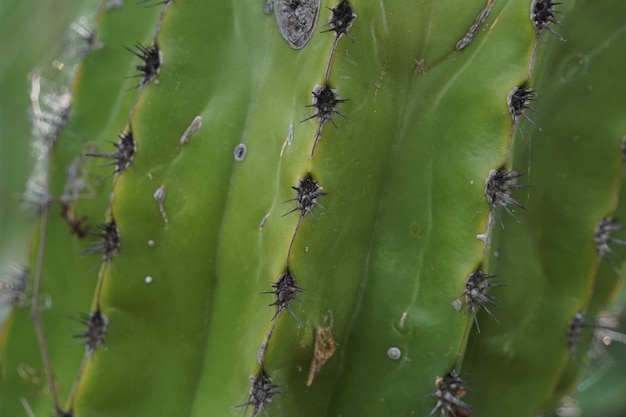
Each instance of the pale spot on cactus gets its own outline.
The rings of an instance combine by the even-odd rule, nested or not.
[[[149,240],[148,239],[147,244],[150,247],[154,247],[156,243],[155,242],[154,240]]]
[[[257,353],[257,362],[261,365],[263,365],[265,358],[266,353],[268,344],[272,334],[274,327],[273,325],[272,330],[271,330],[267,333],[264,340],[261,344]]]
[[[165,224],[169,223],[167,212],[165,208],[164,202],[166,197],[165,188],[163,184],[154,192],[153,197],[156,202],[159,212]]]
[[[262,219],[259,225],[259,230],[261,230],[262,231],[265,225],[269,218],[270,215],[269,211]]]
[[[293,139],[294,135],[294,131],[293,124],[290,124],[288,131],[288,134],[286,140],[285,140],[281,149],[280,156],[282,156],[284,151],[287,146],[291,146]]]
[[[147,276],[144,278],[144,282],[147,284],[151,284],[153,281],[153,277],[151,276]]]
[[[461,399],[467,393],[467,387],[454,369],[442,378],[437,378],[435,385],[437,389],[431,396],[437,398],[437,403],[429,415],[429,417],[437,413],[442,417],[463,417],[473,414],[472,408]]]
[[[458,41],[456,45],[456,49],[460,51],[466,47],[471,43],[479,29],[485,22],[497,0],[488,0],[486,5],[479,13],[476,18],[474,22],[470,27],[467,32],[462,39]]]
[[[233,151],[233,155],[236,162],[242,162],[245,158],[247,154],[247,148],[245,144],[241,143],[237,145],[236,145]]]
[[[180,145],[185,145],[189,140],[192,135],[202,126],[202,117],[200,116],[196,116],[189,125],[181,136],[179,140]]]
[[[163,61],[162,53],[161,52],[156,44],[150,46],[146,46],[138,42],[135,46],[136,50],[126,47],[127,50],[142,60],[144,64],[136,65],[135,68],[141,73],[130,77],[141,77],[142,79],[136,87],[144,85],[155,79],[159,72]]]
[[[328,311],[325,317],[325,321],[330,321],[327,327],[318,326],[315,327],[315,331],[314,352],[306,384],[310,386],[315,378],[319,373],[324,365],[333,355],[339,346],[334,339],[332,334],[333,318],[332,311]]]
[[[42,154],[41,156],[45,155],[65,126],[69,117],[72,99],[71,93],[67,87],[62,86],[56,91],[41,97],[41,76],[35,72],[28,75],[31,89],[29,94],[30,99],[33,122],[37,132],[44,141],[40,143],[34,142],[35,151]]]
[[[387,352],[388,357],[393,360],[397,360],[401,358],[402,354],[401,350],[399,348],[395,347],[390,347]]]
[[[315,29],[320,9],[320,0],[269,0],[273,2],[270,6],[266,3],[265,9],[266,13],[274,11],[279,31],[281,35],[293,49],[301,49],[308,43]]]

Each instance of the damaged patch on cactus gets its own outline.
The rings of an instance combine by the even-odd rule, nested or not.
[[[157,188],[153,194],[153,197],[157,204],[157,207],[162,218],[165,224],[169,223],[167,212],[165,208],[165,204],[164,204],[166,196],[165,190],[165,186],[161,184],[161,186]]]
[[[81,254],[103,254],[103,262],[108,263],[112,261],[113,257],[119,249],[120,243],[120,238],[119,231],[114,220],[109,222],[99,226],[100,231],[94,232],[90,232],[90,234],[101,238],[101,242],[94,242],[90,248],[81,252]]]
[[[265,370],[263,368],[256,377],[249,377],[252,384],[249,394],[249,398],[247,402],[236,406],[237,407],[241,407],[245,406],[247,411],[248,407],[252,406],[253,412],[251,417],[256,417],[261,413],[268,415],[266,407],[273,404],[273,397],[278,394],[282,394],[278,389],[280,385],[273,384],[272,380]]]
[[[318,220],[313,213],[313,207],[317,206],[323,209],[325,208],[317,202],[318,197],[328,195],[317,182],[309,173],[304,178],[299,181],[299,185],[296,187],[291,187],[296,191],[296,195],[294,198],[286,201],[297,201],[297,207],[280,217],[282,217],[298,210],[300,211],[300,217],[303,218],[308,214],[316,221]]]
[[[332,311],[329,310],[325,316],[324,322],[329,322],[327,327],[315,326],[315,331],[314,352],[306,384],[310,387],[315,378],[319,373],[324,365],[333,355],[339,346],[334,339],[332,334],[333,318]]]
[[[557,13],[561,13],[556,10],[556,6],[562,4],[559,2],[555,2],[552,0],[534,0],[531,6],[531,19],[536,29],[537,34],[541,36],[544,30],[548,30],[561,40],[564,40],[561,35],[554,31],[550,25],[553,24],[559,26],[560,23],[556,16]]]
[[[262,292],[265,294],[275,294],[276,300],[268,306],[276,306],[276,312],[272,318],[274,321],[284,310],[288,310],[300,325],[300,320],[299,320],[290,306],[291,302],[295,300],[301,302],[302,302],[298,297],[298,293],[303,292],[302,288],[298,287],[296,281],[288,267],[287,267],[284,272],[275,283],[271,284],[274,290],[270,292]]]
[[[352,7],[347,0],[343,0],[331,9],[331,15],[328,24],[331,28],[323,31],[322,33],[334,31],[337,38],[344,34],[354,42],[354,40],[348,32],[348,30],[356,19],[357,15],[353,11]]]
[[[467,279],[465,285],[465,289],[462,296],[465,296],[465,312],[468,313],[470,309],[473,315],[477,330],[480,334],[480,328],[478,323],[477,314],[478,308],[481,307],[497,322],[499,322],[486,305],[488,304],[495,306],[496,298],[486,292],[492,287],[497,287],[504,286],[504,284],[498,284],[487,281],[495,277],[495,275],[485,274],[482,270],[478,269],[471,273]],[[453,306],[457,311],[460,310],[462,303],[459,299],[454,301]]]
[[[134,66],[141,73],[130,77],[141,77],[142,79],[137,86],[145,85],[154,79],[158,74],[163,61],[162,54],[157,45],[156,44],[149,46],[144,45],[138,42],[135,46],[136,50],[126,47],[127,50],[142,60],[143,64]]]
[[[473,412],[472,408],[460,399],[467,393],[467,387],[454,369],[442,378],[437,378],[435,385],[437,389],[431,396],[437,398],[437,403],[430,413],[429,417],[437,413],[442,417],[463,417],[471,415]]]
[[[466,47],[471,43],[479,29],[485,22],[497,0],[488,0],[486,5],[479,13],[476,18],[474,22],[470,27],[462,39],[458,41],[456,45],[456,49],[460,51]]]
[[[338,110],[338,105],[344,102],[348,101],[348,99],[338,99],[338,90],[332,89],[327,85],[323,86],[317,85],[312,92],[313,99],[311,104],[305,107],[316,107],[316,114],[302,120],[302,122],[315,118],[319,118],[319,125],[315,136],[314,143],[311,154],[312,157],[318,142],[321,136],[321,130],[323,125],[329,120],[336,128],[337,126],[332,117],[333,114],[337,114],[345,118],[347,117]]]
[[[136,145],[132,130],[122,132],[119,136],[119,142],[113,145],[117,147],[117,152],[88,153],[84,154],[87,156],[114,159],[114,161],[108,164],[105,164],[105,166],[115,165],[115,173],[121,174],[125,169],[131,165],[136,149]]]
[[[189,140],[192,134],[193,135],[202,125],[202,117],[198,115],[198,116],[195,117],[180,137],[179,142],[182,145],[186,144]]]
[[[511,197],[510,194],[511,190],[526,188],[529,186],[517,184],[517,179],[523,174],[518,174],[513,171],[508,171],[503,167],[496,170],[491,170],[488,178],[486,184],[485,196],[492,211],[495,211],[498,207],[502,207],[516,220],[518,220],[508,206],[510,204],[525,210],[528,208]]]
[[[76,321],[84,325],[86,328],[81,332],[74,334],[74,337],[83,339],[81,343],[85,345],[87,354],[89,357],[93,354],[97,347],[104,343],[105,338],[108,325],[108,318],[97,309],[87,315],[84,315],[80,318],[72,318]]]
[[[611,233],[624,230],[624,226],[618,224],[615,220],[610,217],[604,217],[595,229],[595,237],[594,237],[596,249],[599,255],[603,258],[609,260],[617,256],[611,248],[610,245],[626,246],[626,241],[611,236]]]
[[[301,49],[308,43],[315,29],[319,14],[320,8],[320,0],[273,0],[272,6],[266,3],[265,13],[274,11],[279,31],[281,35],[293,49]]]
[[[541,128],[531,119],[525,114],[525,110],[528,109],[533,110],[530,106],[530,102],[535,100],[536,92],[527,88],[523,85],[512,89],[508,97],[508,103],[509,111],[515,124],[517,124],[520,117],[524,118],[539,130],[541,131]]]

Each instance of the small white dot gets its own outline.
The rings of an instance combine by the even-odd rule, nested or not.
[[[147,244],[148,244],[149,247],[154,247],[155,245],[155,241],[153,240],[148,240]]]
[[[395,347],[392,347],[388,349],[387,354],[389,358],[393,360],[399,360],[402,354],[399,348]]]
[[[470,180],[470,184],[473,185],[474,184],[474,180]]]
[[[152,283],[153,279],[151,276],[146,276],[144,280],[146,284],[148,284]]]

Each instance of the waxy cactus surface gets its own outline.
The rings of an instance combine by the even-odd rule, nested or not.
[[[624,158],[626,83],[620,80],[626,42],[621,0],[555,2],[551,0],[381,1],[274,0],[251,2],[168,0],[161,2],[103,2],[93,8],[82,53],[68,58],[67,71],[76,70],[64,102],[42,74],[31,75],[35,136],[40,158],[33,177],[39,187],[27,193],[39,213],[27,269],[28,290],[12,291],[14,308],[3,329],[0,416],[222,416],[226,415],[369,416],[533,416],[551,413],[580,378],[588,343],[594,318],[611,302],[622,284],[621,264]]]

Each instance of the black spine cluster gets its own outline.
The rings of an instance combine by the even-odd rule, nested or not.
[[[136,65],[135,68],[141,73],[136,75],[137,77],[141,77],[142,79],[138,86],[147,84],[151,81],[158,75],[162,62],[162,56],[160,50],[156,44],[149,46],[144,45],[138,42],[135,46],[136,49],[132,49],[128,47],[125,47],[128,51],[142,60],[144,64]]]
[[[343,0],[331,9],[331,16],[328,24],[332,28],[322,31],[322,33],[334,31],[337,38],[344,34],[353,41],[355,40],[348,34],[348,30],[356,19],[357,15],[353,11],[352,7],[347,0]]]
[[[497,322],[497,320],[487,306],[487,303],[495,307],[497,299],[487,292],[489,288],[502,286],[505,284],[499,284],[488,281],[496,276],[494,275],[485,274],[482,270],[478,269],[470,274],[466,281],[464,291],[462,295],[465,297],[465,309],[466,313],[472,312],[478,333],[480,330],[477,317],[478,308],[481,307]],[[459,301],[457,301],[453,304],[458,311],[461,305]]]
[[[588,321],[582,313],[578,312],[574,316],[570,321],[568,325],[567,336],[567,342],[569,350],[573,353],[576,353],[579,339],[581,334],[582,328],[588,325]]]
[[[290,306],[291,302],[295,300],[301,302],[303,302],[298,298],[298,294],[304,290],[298,286],[295,279],[289,269],[287,267],[285,271],[280,277],[272,286],[274,289],[271,293],[275,294],[276,300],[268,306],[276,306],[276,312],[272,319],[275,320],[284,310],[288,310],[295,319],[299,322],[299,320],[293,311]]]
[[[99,309],[97,309],[89,314],[74,320],[84,325],[86,328],[81,332],[74,334],[74,337],[83,339],[82,344],[86,345],[87,354],[90,355],[95,351],[97,347],[104,343],[105,338],[108,325],[108,320],[106,316],[101,313]]]
[[[121,173],[131,165],[136,149],[136,143],[132,131],[123,131],[119,136],[119,140],[117,143],[113,143],[117,150],[116,152],[86,153],[87,156],[113,159],[114,161],[109,164],[104,165],[115,165],[115,173]]]
[[[514,88],[510,93],[508,103],[509,110],[515,123],[517,123],[521,116],[533,124],[535,123],[524,113],[526,109],[530,109],[530,103],[535,100],[536,92],[527,88],[523,85]]]
[[[309,173],[305,178],[301,179],[297,187],[292,187],[296,192],[296,197],[287,201],[296,201],[298,206],[284,215],[286,215],[298,210],[300,211],[300,217],[303,218],[309,213],[316,222],[317,220],[313,213],[313,207],[317,206],[323,209],[325,208],[317,202],[318,197],[323,196],[327,194],[319,184],[313,178]]]
[[[550,27],[551,23],[558,26],[560,23],[556,16],[559,12],[556,10],[556,6],[561,4],[560,2],[556,2],[552,0],[535,0],[532,7],[531,19],[536,29],[537,34],[541,35],[545,29],[556,35],[560,40],[562,37]]]
[[[596,249],[599,255],[605,259],[616,255],[611,248],[610,245],[626,246],[626,241],[611,236],[611,233],[624,230],[624,226],[620,225],[614,219],[607,217],[600,222],[595,231],[595,241]]]
[[[99,226],[99,231],[89,233],[102,239],[100,242],[95,242],[92,247],[82,252],[82,254],[103,254],[103,261],[107,263],[112,261],[113,257],[119,249],[120,245],[120,238],[119,231],[114,220]]]
[[[266,407],[273,403],[273,397],[277,394],[283,394],[278,390],[279,386],[274,384],[269,376],[263,368],[258,375],[250,378],[252,385],[249,394],[249,398],[247,402],[238,406],[245,406],[247,408],[251,406],[253,410],[252,417],[257,417],[260,413],[264,413],[268,417],[268,413]]]
[[[451,417],[449,416],[460,417],[467,416],[473,413],[472,408],[460,399],[467,393],[467,387],[454,369],[442,378],[437,378],[436,385],[437,390],[430,396],[437,398],[437,403],[430,413],[429,417],[437,413],[442,417]]]
[[[306,107],[315,107],[317,112],[313,115],[303,120],[303,122],[317,117],[320,121],[320,124],[323,124],[329,120],[335,127],[337,127],[332,117],[333,114],[338,114],[344,118],[347,117],[338,111],[338,104],[348,101],[348,99],[339,99],[337,90],[332,89],[328,86],[316,86],[312,92],[313,102],[311,105],[307,105]]]
[[[527,188],[526,185],[517,184],[517,179],[523,174],[518,174],[512,171],[508,171],[504,167],[491,172],[486,185],[485,195],[492,211],[494,211],[501,206],[515,219],[517,219],[507,205],[512,205],[526,210],[527,208],[510,196],[511,190],[518,189]]]

